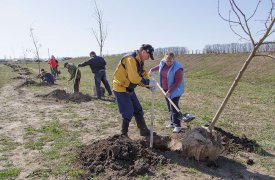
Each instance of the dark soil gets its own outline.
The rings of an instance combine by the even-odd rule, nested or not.
[[[134,141],[126,137],[118,135],[115,135],[106,139],[98,140],[89,145],[85,146],[80,150],[79,154],[82,168],[88,170],[90,173],[85,175],[91,177],[92,174],[97,174],[104,173],[108,178],[112,179],[116,177],[133,177],[138,175],[142,175],[146,173],[153,173],[155,169],[158,164],[166,164],[170,161],[154,149],[150,149],[138,141]]]
[[[223,129],[216,127],[215,128],[215,129],[221,136],[222,143],[225,148],[227,153],[234,153],[240,150],[247,151],[245,152],[250,152],[261,153],[262,151],[262,149],[258,143],[254,140],[249,139],[244,135],[241,137],[234,136],[232,133],[224,131]]]
[[[92,99],[92,97],[88,95],[85,95],[81,93],[76,94],[72,94],[68,93],[64,90],[57,89],[45,95],[37,95],[38,97],[51,98],[49,99],[53,98],[58,100],[62,100],[76,102],[78,103],[83,102],[91,101]]]
[[[29,79],[25,79],[27,80],[25,81],[21,84],[16,87],[16,88],[20,88],[24,86],[34,85],[38,85],[38,83],[33,80]]]
[[[98,140],[90,144],[83,147],[79,150],[79,159],[82,169],[88,170],[87,174],[83,175],[83,178],[91,177],[96,174],[97,175],[102,173],[111,179],[119,177],[124,177],[131,178],[146,174],[154,174],[157,165],[171,163],[170,156],[165,154],[173,151],[168,148],[169,142],[173,139],[181,139],[180,136],[182,137],[184,132],[171,136],[173,137],[154,135],[154,148],[152,149],[148,148],[149,143],[147,138],[136,141],[130,139],[119,135],[115,135],[106,139]],[[251,152],[261,147],[254,141],[249,139],[244,136],[240,138],[217,127],[215,129],[221,136],[222,144],[225,148],[225,153],[236,153],[236,151],[244,151]],[[248,160],[246,164],[252,165],[254,164],[253,160]],[[218,168],[217,164],[214,162],[209,162],[216,168]],[[180,153],[182,157],[184,155]],[[179,153],[178,151],[174,153]]]

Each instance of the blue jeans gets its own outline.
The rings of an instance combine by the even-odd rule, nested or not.
[[[167,98],[165,98],[167,105],[170,115],[170,124],[172,124],[176,127],[181,127],[181,124],[179,118],[178,120],[179,116],[179,113],[177,111],[169,101]],[[179,108],[179,104],[178,106],[180,97],[179,95],[178,97],[176,97],[172,99],[171,99],[174,104]]]
[[[109,95],[112,95],[112,92],[109,84],[106,78],[106,74],[105,70],[102,70],[98,71],[96,74],[95,72],[94,78],[96,87],[97,97],[100,98],[101,98],[101,94],[100,85],[101,81],[102,81],[104,85],[106,90],[107,90]]]
[[[144,113],[142,109],[142,107],[135,93],[135,92],[128,93],[126,92],[118,92],[114,91],[120,114],[121,114],[123,121],[125,121],[130,122],[133,116],[134,116],[139,119],[142,117],[143,117]]]

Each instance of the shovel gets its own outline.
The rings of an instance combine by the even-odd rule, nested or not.
[[[195,117],[195,116],[191,114],[188,113],[182,114],[179,109],[169,97],[166,97],[169,101],[179,114],[178,120],[179,119],[181,121],[188,123],[196,118]],[[166,94],[165,92],[159,84],[158,82],[156,83],[158,87],[162,92],[165,96]]]
[[[74,88],[75,82],[78,72],[78,68],[79,70],[78,66],[76,69],[75,76],[73,80],[73,91],[74,93]]]

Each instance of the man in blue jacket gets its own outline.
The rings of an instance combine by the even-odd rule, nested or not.
[[[109,84],[106,77],[106,71],[105,65],[106,67],[106,62],[103,57],[97,56],[95,52],[93,51],[91,51],[90,54],[90,58],[89,60],[82,63],[77,66],[79,67],[83,67],[89,65],[91,69],[92,73],[94,73],[95,87],[96,85],[97,98],[100,99],[101,97],[101,90],[100,85],[101,81],[102,81],[105,87],[108,92],[109,96],[113,95]]]

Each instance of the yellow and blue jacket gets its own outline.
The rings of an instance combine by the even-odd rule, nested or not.
[[[150,81],[146,71],[144,67],[144,62],[140,60],[139,54],[138,50],[130,54],[129,54],[123,57],[120,61],[115,71],[112,84],[113,88],[114,91],[119,92],[133,92],[135,87],[138,85],[140,86],[149,88],[149,83]]]

